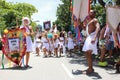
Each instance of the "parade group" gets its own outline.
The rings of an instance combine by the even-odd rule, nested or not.
[[[88,65],[89,68],[86,70],[82,72],[84,72],[89,73],[87,74],[94,72],[93,66],[92,63],[92,54],[100,54],[100,62],[103,63],[105,62],[106,52],[110,53],[108,55],[109,58],[113,57],[114,54],[117,54],[113,52],[115,48],[119,53],[120,49],[120,23],[119,23],[116,31],[118,31],[115,33],[113,32],[107,23],[100,30],[100,26],[98,21],[95,17],[96,12],[92,10],[91,10],[89,14],[89,16],[85,21],[80,24],[82,30],[81,31],[82,36],[82,40],[78,41],[73,35],[72,31],[68,31],[68,33],[64,31],[64,28],[61,32],[56,29],[57,27],[54,23],[50,30],[45,30],[41,32],[40,33],[38,26],[34,32],[32,28],[30,25],[30,21],[28,17],[24,17],[22,20],[23,26],[21,26],[19,27],[22,28],[24,27],[26,30],[26,47],[27,45],[26,52],[26,67],[29,67],[28,63],[29,61],[30,54],[31,52],[36,53],[37,56],[40,56],[42,52],[43,53],[43,57],[52,57],[50,56],[57,57],[61,57],[61,56],[63,53],[70,57],[72,56],[73,49],[74,51],[78,48],[80,48],[77,46],[81,46],[83,48],[78,50],[80,50],[84,52],[87,59]],[[120,60],[118,60],[115,64],[117,73],[120,72],[119,68],[120,64]],[[34,41],[32,41],[31,35],[35,36],[34,37]],[[22,63],[19,64],[22,65]],[[34,47],[33,45],[34,42]]]

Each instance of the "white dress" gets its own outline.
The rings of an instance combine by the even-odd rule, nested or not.
[[[68,50],[73,49],[74,49],[74,43],[72,38],[68,37],[68,47],[67,45],[68,49]]]
[[[41,40],[39,38],[39,33],[40,35],[39,31],[35,36],[35,48],[39,47],[38,48],[41,46]]]
[[[50,46],[49,50],[52,52],[54,51],[54,43],[50,40],[49,42]]]
[[[54,48],[58,48],[59,42],[59,40],[57,38],[54,42]]]
[[[44,48],[47,49],[48,52],[50,48],[49,41],[44,37],[42,37],[41,42],[43,43],[42,48],[43,50]]]
[[[60,47],[61,49],[64,45],[64,38],[62,37],[58,38],[60,39],[59,45],[60,43]]]
[[[98,53],[97,50],[97,40],[98,42],[97,38],[94,44],[91,43],[91,42],[95,35],[95,32],[94,32],[90,34],[88,32],[88,26],[86,27],[87,37],[84,44],[82,51],[86,51],[85,52],[89,50],[93,50],[92,51],[93,54],[97,54]]]
[[[65,41],[64,37],[60,37],[59,39],[60,39],[59,45],[61,46],[58,48],[63,48],[63,53],[65,53],[65,49],[66,51],[64,43],[65,45],[64,41],[65,43]]]
[[[33,43],[31,37],[32,36],[26,36],[26,45],[27,47],[26,52],[32,52],[33,50]],[[27,33],[30,33],[30,31],[28,27],[25,27]]]

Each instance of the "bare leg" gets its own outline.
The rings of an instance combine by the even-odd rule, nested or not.
[[[61,47],[60,49],[60,56],[61,58],[61,54],[63,49]]]
[[[38,47],[36,48],[37,56],[39,56],[39,53],[40,51]]]
[[[103,62],[105,57],[106,50],[105,49],[101,49],[100,61]]]
[[[44,57],[46,57],[47,56],[45,47],[43,50],[44,52]]]
[[[26,66],[28,66],[30,56],[30,52],[27,52],[26,55]]]
[[[56,49],[55,47],[55,56],[58,57],[57,47]]]
[[[111,58],[113,50],[109,50],[109,57]]]
[[[92,51],[90,50],[86,52],[86,56],[88,64],[87,74],[88,73],[89,73],[93,72],[93,68],[92,61]]]

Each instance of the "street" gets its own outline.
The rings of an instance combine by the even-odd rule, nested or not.
[[[69,58],[62,56],[64,57],[57,58],[53,57],[43,58],[42,54],[41,56],[36,56],[36,54],[31,53],[30,60],[29,64],[31,67],[27,69],[23,68],[8,67],[8,64],[5,65],[5,69],[2,69],[1,64],[0,67],[0,80],[116,80],[120,79],[120,75],[118,74],[112,74],[116,71],[115,70],[107,68],[102,68],[95,65],[97,64],[94,60],[95,67],[94,65],[95,72],[90,75],[82,74],[80,73],[82,69],[83,70],[87,69],[86,60],[84,57],[84,56],[79,57],[81,56],[74,55],[74,57]],[[1,53],[0,56],[1,58]]]

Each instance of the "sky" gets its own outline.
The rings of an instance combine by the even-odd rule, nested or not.
[[[32,20],[34,21],[38,20],[41,21],[36,23],[42,25],[43,25],[43,22],[46,21],[51,20],[51,22],[55,21],[56,20],[56,16],[57,6],[62,3],[60,0],[5,0],[8,2],[14,2],[12,3],[21,2],[22,3],[23,2],[31,4],[35,6],[38,10],[38,12],[34,14],[33,13]]]

